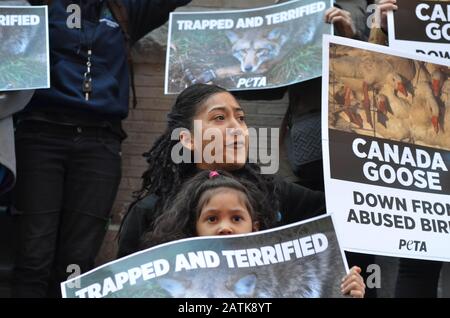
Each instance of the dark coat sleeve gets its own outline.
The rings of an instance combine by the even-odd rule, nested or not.
[[[123,2],[127,7],[129,18],[130,32],[131,42],[134,43],[151,31],[163,25],[168,19],[170,13],[178,7],[186,5],[192,1],[190,0],[127,0]]]
[[[326,213],[325,196],[323,192],[319,191],[314,191],[299,185],[292,183],[284,182],[280,186],[280,210],[282,218],[281,221],[282,224],[288,224],[304,220],[321,215]]]
[[[134,204],[128,212],[122,222],[119,237],[117,259],[139,251],[140,247],[141,238],[151,222],[157,200],[157,196],[150,195]]]

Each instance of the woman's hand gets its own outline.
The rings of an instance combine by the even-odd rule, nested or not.
[[[364,298],[365,292],[365,285],[363,279],[360,274],[362,269],[354,265],[350,270],[348,274],[342,279],[341,292],[345,295],[349,295],[354,298]]]
[[[353,21],[351,15],[351,13],[345,10],[335,7],[333,7],[328,9],[325,13],[325,22],[328,23],[333,24],[336,28],[339,34],[340,35],[349,38],[353,38],[356,34],[356,29]]]
[[[399,8],[396,4],[397,0],[380,0],[378,3],[377,12],[379,12],[380,16],[380,25],[383,31],[387,33],[387,12],[390,11],[396,10]]]

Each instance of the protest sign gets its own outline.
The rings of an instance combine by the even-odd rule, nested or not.
[[[407,0],[397,0],[398,9],[394,14],[391,10],[388,15],[389,42],[389,46],[396,49],[424,54],[442,59],[444,63],[450,63],[450,1],[429,1]]]
[[[0,6],[0,91],[23,90],[27,89],[50,88],[48,29],[47,6],[37,6],[31,7],[25,6]]]
[[[240,235],[189,238],[160,245],[128,256],[102,266],[78,277],[61,284],[63,298],[146,297],[152,298],[167,297],[188,298],[207,297],[211,298],[260,297],[342,297],[340,290],[341,280],[346,273],[347,265],[336,236],[331,216],[323,216],[306,221],[269,230]]]
[[[382,46],[336,37],[328,37],[324,37],[324,58],[322,108],[322,129],[324,170],[327,210],[334,214],[337,228],[344,249],[357,252],[432,260],[450,260],[450,255],[450,172],[450,74],[448,66],[439,64],[440,60],[418,55],[414,53],[405,53]],[[436,79],[433,74],[440,74]]]
[[[331,1],[297,0],[257,9],[211,12],[175,12],[170,14],[168,44],[166,64],[165,93],[170,94],[178,93],[188,86],[195,83],[214,83],[230,90],[262,89],[288,85],[321,76],[321,42],[322,34],[331,33],[332,27],[324,22],[325,11],[332,6]]]

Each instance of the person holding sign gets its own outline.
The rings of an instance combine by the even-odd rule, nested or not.
[[[416,259],[400,258],[399,263],[397,279],[395,289],[395,297],[400,298],[436,298],[440,274],[443,263],[438,261],[433,261]],[[382,0],[379,2],[380,18],[380,26],[385,35],[381,35],[376,36],[376,29],[372,29],[371,34],[372,42],[380,44],[385,44],[387,35],[389,31],[387,27],[387,11],[398,10],[397,1],[395,0]]]
[[[16,131],[17,181],[14,197],[14,207],[16,212],[17,254],[13,277],[13,297],[36,297],[59,296],[59,282],[66,280],[69,274],[76,275],[91,269],[107,229],[112,206],[121,178],[121,142],[126,136],[121,127],[121,121],[127,116],[129,100],[129,81],[128,46],[133,44],[149,32],[166,22],[171,11],[190,2],[186,0],[151,1],[147,0],[95,1],[57,1],[31,0],[32,5],[49,5],[49,33],[51,64],[51,89],[38,90],[26,108],[16,116]]]
[[[15,183],[16,175],[16,167],[14,139],[13,114],[23,109],[28,103],[34,94],[34,90],[26,90],[22,91],[16,91],[0,92],[0,136],[2,137],[0,140],[0,196],[11,190]],[[0,5],[11,6],[30,6],[26,0],[12,0],[10,1],[2,1]]]
[[[322,156],[321,111],[321,97],[322,91],[321,84],[322,78],[316,78],[311,80],[288,86],[289,104],[281,125],[280,141],[285,147],[289,163],[293,173],[297,178],[296,183],[314,190],[324,191],[324,182]],[[329,9],[325,12],[325,23],[333,24],[336,35],[359,40],[367,40],[368,34],[366,23],[366,7],[374,1],[366,0],[338,0],[334,2],[334,7]],[[364,268],[374,262],[374,257],[361,254],[346,252],[349,264],[358,264]],[[376,297],[375,289],[367,289],[366,297]]]
[[[324,191],[321,145],[320,119],[321,99],[321,77],[307,81],[292,85],[288,87],[289,105],[281,126],[281,136],[280,140],[285,143],[289,162],[293,172],[298,179],[297,183],[315,190]],[[361,0],[357,1],[347,1],[343,0],[335,2],[334,7],[329,9],[325,13],[325,22],[334,24],[335,30],[335,34],[346,37],[363,40],[367,39],[366,16],[365,9],[372,1]],[[281,3],[287,1],[276,1]]]
[[[321,97],[321,78],[317,78],[285,87],[273,89],[241,91],[233,92],[237,98],[245,100],[272,100],[281,99],[287,90],[289,97],[289,105],[281,125],[280,141],[285,145],[289,163],[294,174],[297,178],[296,183],[316,191],[324,191],[321,145],[320,119]],[[333,7],[325,11],[324,22],[331,23],[336,27],[337,35],[363,40],[367,39],[366,16],[365,9],[372,1],[361,0],[355,1],[337,0]],[[289,0],[276,0],[275,3],[285,3]]]
[[[230,172],[234,177],[251,183],[261,191],[273,211],[279,211],[277,225],[286,224],[316,216],[325,212],[324,193],[310,190],[297,185],[278,180],[268,175],[261,175],[260,167],[248,161],[249,141],[244,112],[234,97],[226,90],[215,85],[195,84],[182,91],[168,115],[168,126],[165,132],[145,155],[149,166],[143,177],[142,187],[137,193],[135,201],[130,207],[122,222],[119,237],[119,246],[118,257],[122,257],[139,250],[140,239],[145,232],[152,232],[155,219],[166,212],[164,206],[171,201],[180,190],[182,184],[200,170],[209,170],[220,169]],[[202,155],[209,149],[214,149],[221,157],[207,158]],[[208,131],[217,132],[213,141],[207,135]],[[172,155],[179,153],[183,151],[183,158],[176,158]],[[198,160],[191,160],[198,155]]]
[[[167,205],[167,211],[157,218],[152,231],[146,234],[143,245],[145,249],[166,242],[196,236],[228,235],[249,233],[270,228],[275,224],[276,213],[270,207],[261,191],[249,182],[239,181],[230,174],[222,171],[201,171],[183,185],[180,191],[173,201]],[[342,280],[341,291],[343,295],[349,295],[356,298],[364,298],[365,285],[360,275],[361,269],[355,265]]]

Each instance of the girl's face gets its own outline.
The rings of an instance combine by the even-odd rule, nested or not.
[[[203,170],[213,170],[220,169],[230,171],[238,169],[243,167],[247,159],[249,138],[248,140],[248,130],[244,116],[244,112],[234,97],[230,93],[222,92],[210,96],[203,104],[194,118],[194,140],[190,140],[189,147],[195,151],[201,150],[202,158],[201,162],[196,161],[197,167]]]
[[[253,222],[250,213],[247,208],[245,194],[234,189],[226,188],[219,188],[214,192],[206,203],[202,207],[196,225],[196,231],[198,236],[204,236],[225,235],[249,233],[258,230],[258,226],[257,222]]]

